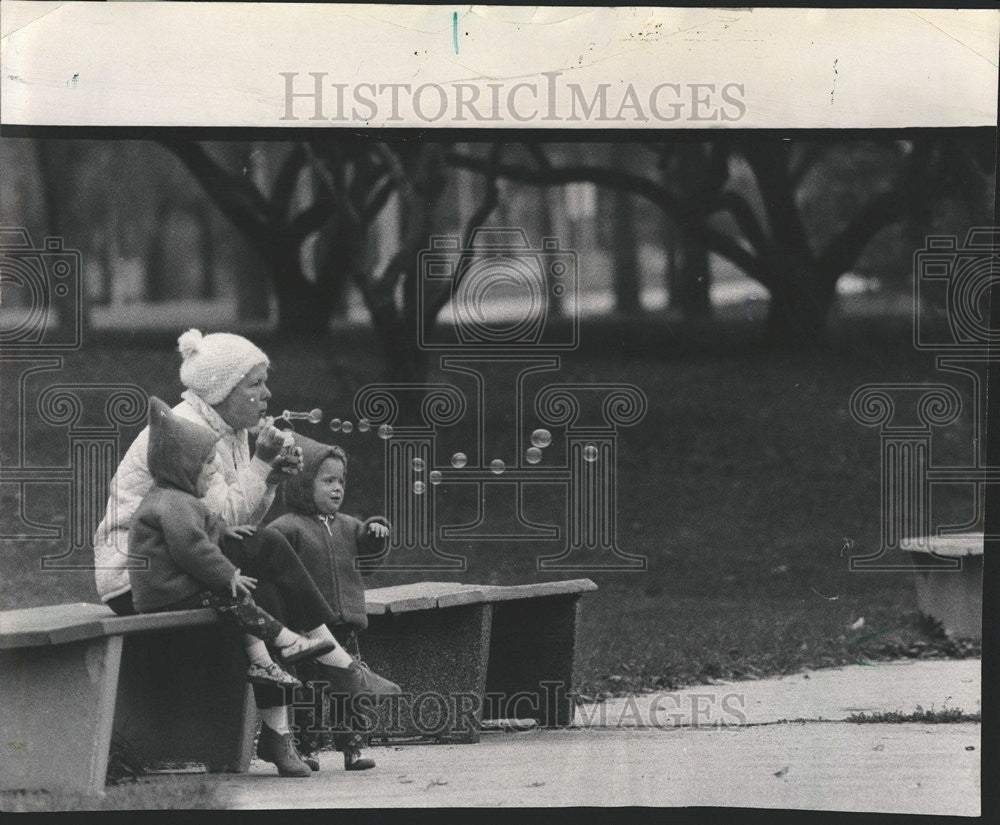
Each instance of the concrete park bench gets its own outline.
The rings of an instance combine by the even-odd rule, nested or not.
[[[209,771],[244,772],[250,765],[257,714],[245,678],[246,663],[238,631],[220,625],[213,610],[203,609],[117,618],[105,605],[76,603],[0,612],[0,704],[3,756],[0,766],[0,789],[102,790],[113,736],[121,741],[131,757],[144,764],[203,762]],[[389,719],[387,734],[414,734],[452,741],[477,741],[483,715],[533,718],[543,725],[566,725],[572,721],[572,680],[577,604],[582,593],[597,588],[589,579],[507,587],[431,582],[367,591],[370,627],[361,640],[363,654],[372,667],[405,687],[395,719]]]
[[[940,536],[928,536],[909,539],[900,543],[901,549],[909,553],[914,568],[918,606],[920,612],[938,621],[949,636],[955,638],[982,639],[982,604],[984,533],[978,532]],[[961,569],[949,568],[946,562],[932,556],[961,560]]]

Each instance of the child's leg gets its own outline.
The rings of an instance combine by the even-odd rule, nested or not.
[[[345,707],[335,699],[331,701],[331,722],[336,732],[333,737],[335,749],[344,755],[345,770],[365,770],[375,766],[374,760],[363,757],[361,751],[368,746],[368,735],[357,730],[361,726],[356,716],[349,709],[342,720],[334,719],[335,709],[339,704],[342,711]],[[361,656],[356,631],[346,626],[338,626],[333,628],[335,636],[344,650],[356,660],[360,660]]]

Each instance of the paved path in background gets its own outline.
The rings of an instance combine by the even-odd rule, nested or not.
[[[981,659],[882,662],[821,670],[753,681],[727,682],[629,698],[617,697],[601,703],[578,705],[574,723],[584,727],[600,726],[621,727],[708,724],[763,724],[786,720],[844,720],[853,714],[886,711],[914,712],[918,705],[925,710],[960,709],[970,714],[981,712]]]
[[[255,762],[249,775],[220,777],[220,795],[232,809],[361,807],[634,805],[667,806],[700,805],[964,815],[979,815],[980,724],[857,724],[840,721],[852,713],[956,707],[971,713],[980,710],[980,660],[887,663],[819,671],[781,678],[698,687],[662,694],[607,701],[602,714],[593,711],[600,706],[581,706],[574,729],[484,733],[480,744],[371,748],[379,767],[366,773],[345,773],[338,753],[322,754],[322,772],[306,779],[280,779],[271,766]],[[744,723],[734,719],[734,710],[744,714]],[[649,707],[664,708],[650,716]]]

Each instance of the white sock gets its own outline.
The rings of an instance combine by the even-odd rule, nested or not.
[[[305,635],[311,639],[320,639],[331,642],[336,646],[333,650],[319,656],[315,657],[315,660],[324,664],[335,667],[346,668],[350,666],[354,661],[353,657],[341,646],[337,643],[335,638],[327,626],[324,624],[309,631]]]
[[[264,641],[248,634],[245,637],[245,648],[248,659],[253,664],[264,666],[273,663]]]
[[[276,707],[262,708],[260,711],[263,723],[277,734],[282,735],[290,733],[289,715],[287,706],[278,706]]]
[[[275,638],[275,644],[279,647],[285,647],[295,642],[300,638],[299,634],[292,631],[287,628],[282,628],[282,629]]]

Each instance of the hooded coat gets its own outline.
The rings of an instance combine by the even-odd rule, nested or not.
[[[315,479],[321,464],[327,457],[338,457],[334,448],[295,433],[295,444],[302,449],[302,470],[286,481],[284,487],[284,501],[289,512],[268,525],[282,533],[296,552],[337,618],[332,624],[348,626],[356,630],[364,630],[368,625],[362,576],[355,566],[355,560],[360,557],[379,555],[385,550],[386,540],[369,534],[369,526],[374,523],[390,524],[382,517],[373,517],[364,521],[341,512],[324,520],[320,518],[315,505],[313,491]]]
[[[174,415],[210,429],[218,439],[215,461],[217,472],[204,499],[210,510],[232,525],[259,524],[274,501],[276,486],[267,483],[271,465],[250,454],[247,430],[233,430],[210,405],[189,389],[182,394],[183,401],[173,408]],[[149,427],[145,427],[125,453],[111,482],[106,513],[94,535],[95,577],[99,597],[105,602],[130,590],[127,542],[129,528],[139,503],[154,484],[147,462]]]
[[[204,590],[218,591],[228,587],[236,568],[222,553],[219,545],[226,523],[212,513],[198,494],[197,484],[203,465],[213,457],[218,437],[212,430],[174,415],[166,404],[156,397],[150,397],[147,461],[154,485],[143,498],[133,518],[128,534],[128,546],[131,557],[149,561],[143,570],[136,565],[128,570],[137,612],[156,611]]]

